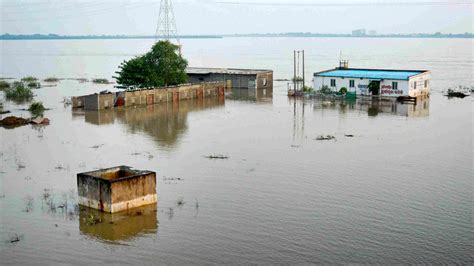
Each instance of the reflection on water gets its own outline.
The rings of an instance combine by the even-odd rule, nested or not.
[[[85,207],[81,207],[79,215],[79,227],[81,234],[87,235],[101,240],[110,241],[120,241],[127,240],[141,234],[155,234],[158,228],[157,209],[157,205],[156,203],[113,214],[101,212],[97,210]],[[97,223],[94,224],[93,219],[96,219]]]
[[[362,98],[335,100],[326,100],[318,99],[306,104],[312,104],[314,110],[339,110],[341,114],[350,111],[366,112],[370,116],[376,116],[380,114],[386,114],[410,117],[425,117],[429,116],[429,98],[419,99],[416,104],[404,103],[399,102],[395,99],[388,99],[366,98]]]
[[[226,97],[227,99],[236,100],[263,102],[267,103],[271,103],[273,99],[273,89],[241,89],[233,88],[227,92]]]
[[[112,124],[116,121],[127,126],[132,133],[141,132],[147,133],[155,139],[160,145],[171,146],[175,145],[181,135],[187,131],[187,117],[190,112],[194,112],[224,107],[225,103],[225,99],[218,97],[213,98],[197,99],[184,100],[177,103],[166,103],[134,108],[122,108],[114,110],[92,111],[74,111],[72,116],[84,115],[85,121],[92,124],[99,125],[103,125]]]

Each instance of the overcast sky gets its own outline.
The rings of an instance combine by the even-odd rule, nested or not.
[[[304,32],[327,33],[350,33],[352,29],[364,28],[382,33],[430,33],[439,31],[445,33],[456,33],[473,32],[473,16],[474,12],[472,0],[307,0],[240,0],[173,0],[174,10],[178,30],[180,34],[211,34]],[[44,34],[53,33],[65,35],[112,34],[143,35],[154,35],[158,18],[160,0],[114,0],[98,1],[84,0],[80,1],[66,0],[0,0],[1,6],[0,33],[21,34],[39,33]]]

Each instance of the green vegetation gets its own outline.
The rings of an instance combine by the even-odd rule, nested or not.
[[[109,84],[109,81],[107,79],[101,78],[97,78],[99,79],[93,79],[92,82],[98,84]]]
[[[368,91],[372,93],[372,95],[378,95],[379,91],[380,83],[375,81],[371,81],[368,85]]]
[[[93,215],[95,214],[91,214],[86,218],[84,218],[86,222],[87,225],[94,225],[102,222],[101,218],[97,216]]]
[[[7,82],[3,80],[0,80],[0,90],[6,89],[10,87],[10,83]]]
[[[42,102],[33,102],[28,109],[28,111],[30,111],[33,117],[35,117],[42,116],[44,112],[47,109],[43,106]]]
[[[348,91],[346,87],[343,87],[338,91],[342,94],[346,94],[347,92]]]
[[[187,82],[186,68],[188,63],[187,60],[182,57],[179,51],[179,46],[175,45],[168,41],[158,41],[149,52],[142,56],[136,57],[128,61],[124,61],[119,67],[120,69],[117,73],[119,77],[114,77],[120,85],[128,88],[133,87],[144,88],[161,87],[181,84]]]
[[[303,89],[304,92],[309,93],[313,92],[313,88],[308,86],[304,86]]]
[[[26,83],[30,83],[35,82],[38,80],[36,77],[30,76],[28,76],[23,78],[22,77],[21,81]]]
[[[59,82],[59,79],[55,77],[49,77],[45,79],[44,78],[44,82],[52,83]]]
[[[5,89],[5,95],[7,99],[16,101],[20,102],[24,101],[28,101],[32,99],[33,97],[33,93],[29,87],[25,86],[23,82],[14,82],[10,88]]]
[[[42,85],[38,82],[28,82],[27,85],[29,88],[40,88],[41,86]]]
[[[321,94],[331,94],[332,92],[330,88],[326,85],[323,85],[319,91]]]

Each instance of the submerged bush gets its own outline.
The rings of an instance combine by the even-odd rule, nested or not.
[[[342,94],[346,94],[348,90],[347,89],[346,87],[342,87],[339,92]]]
[[[27,83],[27,86],[30,88],[40,88],[41,86],[42,85],[38,82],[31,82]]]
[[[106,79],[93,79],[92,81],[93,83],[102,84],[109,84],[109,81]]]
[[[5,89],[10,87],[10,83],[7,82],[3,80],[0,80],[0,90]]]
[[[331,89],[326,85],[323,85],[319,91],[320,93],[324,94],[328,94],[332,93]]]
[[[55,77],[49,77],[45,79],[44,78],[44,82],[54,83],[55,82],[59,82],[59,79]]]
[[[5,94],[6,98],[10,100],[21,101],[25,101],[29,100],[33,98],[33,93],[29,87],[25,86],[23,82],[14,82],[11,87],[5,90]]]
[[[29,76],[22,78],[21,81],[28,83],[36,82],[38,79],[36,77],[30,76]]]
[[[35,117],[42,116],[44,112],[47,109],[43,106],[42,102],[33,102],[28,109],[28,111],[30,111],[34,118]]]

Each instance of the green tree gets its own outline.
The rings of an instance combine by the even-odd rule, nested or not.
[[[181,84],[187,82],[187,73],[186,75],[187,60],[183,58],[179,52],[179,46],[175,45],[168,41],[158,41],[149,52],[144,55],[133,58],[129,61],[125,61],[119,66],[118,77],[115,77],[118,84],[127,87],[137,87],[142,88],[161,87]]]

